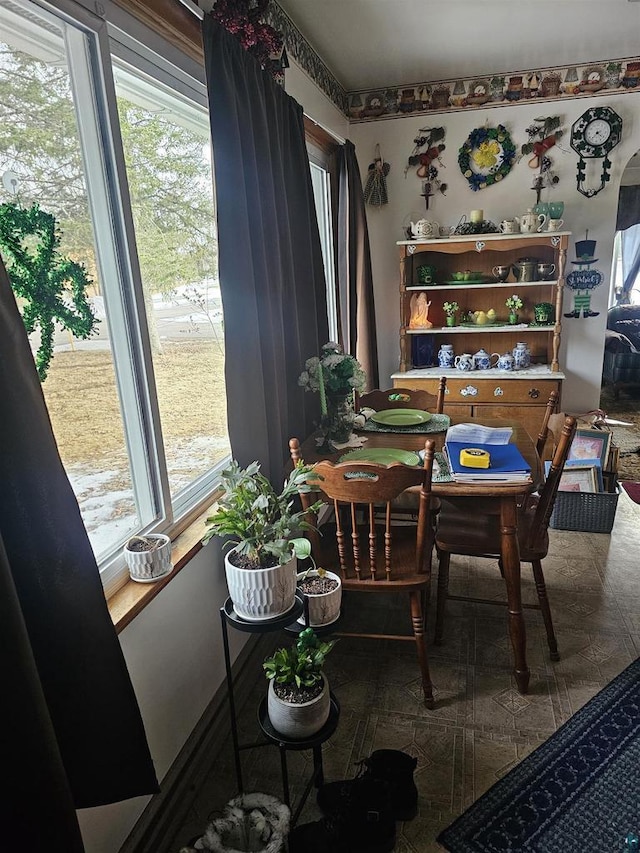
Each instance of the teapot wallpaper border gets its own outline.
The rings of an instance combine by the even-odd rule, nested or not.
[[[264,18],[282,33],[288,54],[352,123],[411,116],[421,113],[444,113],[491,108],[535,101],[555,101],[571,98],[586,98],[598,94],[622,94],[640,91],[640,56],[608,60],[580,65],[560,66],[477,77],[417,83],[347,92],[278,3],[272,0]]]
[[[447,113],[510,106],[515,104],[591,97],[598,94],[623,94],[640,90],[640,56],[592,64],[547,68],[482,77],[422,83],[412,86],[391,87],[374,91],[368,90],[348,93],[348,117],[352,123],[408,116],[414,116],[418,113]]]

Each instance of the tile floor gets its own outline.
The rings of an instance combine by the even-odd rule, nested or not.
[[[327,661],[327,675],[342,707],[338,730],[323,750],[326,781],[353,777],[356,762],[378,748],[400,748],[418,757],[419,814],[413,821],[398,825],[397,853],[428,853],[444,849],[434,841],[439,831],[560,726],[588,700],[640,654],[640,507],[621,493],[613,531],[610,535],[550,530],[551,550],[543,565],[562,660],[550,663],[540,612],[525,610],[528,656],[531,672],[530,693],[521,697],[511,675],[511,652],[504,608],[449,601],[443,646],[429,647],[432,678],[435,685],[436,708],[429,712],[423,705],[413,644],[384,641],[341,639]],[[232,755],[227,741],[212,761],[210,776],[194,797],[187,819],[173,840],[173,852],[204,830],[208,819],[236,792]],[[505,592],[495,562],[457,557],[451,568],[451,591],[497,599]],[[282,795],[278,749],[269,747],[243,752],[245,789]],[[365,596],[366,614],[360,610],[361,595],[348,601],[348,613],[388,626],[409,612],[403,596],[390,607],[386,596]],[[256,709],[265,689],[265,680],[257,676],[255,690],[241,714],[241,738],[246,742],[257,739]],[[311,753],[289,753],[289,772],[294,805],[311,768]],[[523,567],[523,600],[536,601],[530,568]],[[299,822],[320,818],[312,791]],[[285,635],[274,635],[274,645],[290,639]],[[432,635],[433,601],[428,632]]]

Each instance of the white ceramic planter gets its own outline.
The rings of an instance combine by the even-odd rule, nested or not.
[[[340,576],[330,571],[325,571],[325,577],[338,581],[338,586],[330,592],[318,595],[307,595],[308,601],[309,623],[310,627],[319,627],[331,624],[339,618],[342,598],[342,586]],[[315,569],[310,571],[298,573],[297,578],[298,582],[306,577],[313,577],[319,575]],[[305,623],[304,614],[297,620],[303,627]]]
[[[225,555],[225,570],[228,589],[237,615],[249,621],[263,621],[285,614],[293,607],[295,599],[297,559],[293,557],[287,564],[264,569],[247,569],[237,567],[228,559],[232,551]]]
[[[153,582],[166,574],[172,569],[171,556],[171,542],[168,536],[161,534],[147,534],[144,538],[155,541],[160,541],[160,545],[152,551],[131,551],[125,544],[124,553],[125,561],[128,567],[131,579],[137,582]]]
[[[307,739],[318,733],[328,720],[330,711],[330,698],[328,682],[323,674],[323,690],[319,696],[308,702],[297,704],[283,701],[275,693],[273,681],[269,682],[267,708],[270,721],[276,731],[286,737],[299,740]]]

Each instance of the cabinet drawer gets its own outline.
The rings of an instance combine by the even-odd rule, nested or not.
[[[552,391],[560,391],[561,381],[548,379],[538,380],[531,377],[501,379],[501,377],[481,378],[481,372],[474,371],[457,378],[448,378],[445,399],[445,407],[455,403],[466,403],[472,405],[479,403],[494,403],[498,405],[521,404],[540,404],[545,405]],[[437,395],[439,379],[435,378],[419,378],[403,383],[404,387],[425,390]]]
[[[464,379],[455,379],[447,382],[448,395],[445,401],[463,400],[472,404],[481,403],[512,404],[541,402],[546,403],[552,391],[560,391],[560,382],[555,380],[542,380],[528,379],[516,380],[512,379],[502,380],[498,376],[490,379],[479,379],[476,372]]]

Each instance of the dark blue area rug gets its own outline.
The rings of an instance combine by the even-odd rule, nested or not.
[[[438,842],[453,853],[495,853],[499,851],[531,851],[538,853],[612,853],[625,850],[625,837],[640,829],[640,658],[630,666],[590,701],[544,743],[481,797],[437,838]]]

